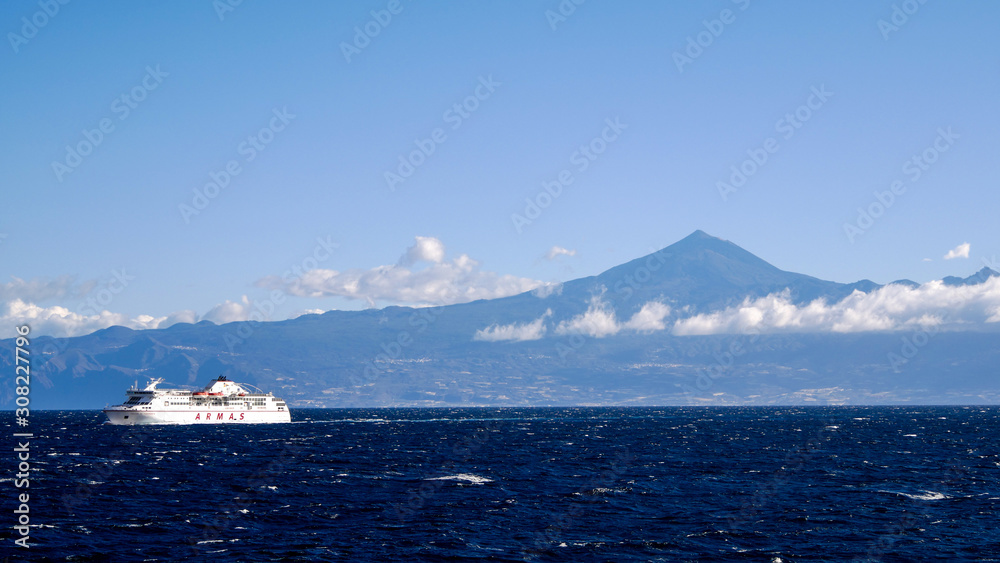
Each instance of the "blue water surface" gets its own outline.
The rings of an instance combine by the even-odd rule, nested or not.
[[[107,425],[96,411],[32,412],[31,417],[30,549],[15,547],[12,527],[4,526],[3,551],[13,561],[723,561],[1000,561],[1000,407],[840,407],[666,408],[296,409],[291,424],[122,427]],[[17,491],[12,470],[4,476],[4,518],[13,525]],[[18,431],[7,414],[7,436]],[[15,454],[7,453],[9,470],[16,468]]]

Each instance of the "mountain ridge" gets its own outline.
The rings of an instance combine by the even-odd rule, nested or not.
[[[954,373],[961,365],[965,376],[990,392],[978,399],[972,383],[955,391],[954,400],[995,400],[992,364],[998,359],[994,334],[936,334],[922,347],[902,364],[889,360],[909,350],[901,341],[908,333],[675,336],[668,331],[627,331],[597,339],[561,331],[557,328],[595,310],[623,322],[654,301],[691,315],[712,312],[784,291],[797,306],[821,299],[834,303],[858,290],[868,292],[884,287],[866,279],[846,285],[779,269],[733,243],[698,231],[671,245],[594,275],[568,281],[546,293],[537,290],[503,298],[427,308],[389,306],[378,310],[334,311],[275,322],[181,323],[162,329],[138,330],[115,326],[74,338],[36,337],[32,372],[43,385],[35,391],[31,403],[39,408],[92,408],[119,400],[133,380],[159,376],[176,385],[199,385],[221,374],[271,390],[298,406],[426,406],[510,404],[634,404],[652,400],[664,404],[752,404],[763,401],[911,401],[953,396],[942,385],[966,385]],[[486,327],[528,323],[543,317],[544,335],[521,342],[483,342],[472,338]],[[968,278],[951,277],[945,284],[973,285],[1000,275],[985,267]],[[705,396],[690,393],[722,366],[728,371],[725,385],[710,380]],[[0,408],[11,408],[13,392],[8,381],[0,392]],[[12,345],[0,350],[0,364],[13,365]],[[909,374],[905,382],[894,377],[900,367]],[[941,372],[952,374],[940,383]],[[814,389],[841,389],[822,393]]]

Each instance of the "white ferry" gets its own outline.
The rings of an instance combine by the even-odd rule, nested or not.
[[[258,423],[287,423],[291,421],[289,410],[283,400],[250,385],[237,383],[221,376],[200,391],[192,391],[177,389],[158,389],[157,385],[163,382],[162,378],[154,379],[141,391],[137,385],[127,391],[128,398],[125,403],[105,408],[103,412],[107,415],[109,423],[121,425],[183,424]]]

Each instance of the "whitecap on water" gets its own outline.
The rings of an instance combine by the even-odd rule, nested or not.
[[[473,484],[484,484],[494,481],[491,479],[471,474],[462,473],[462,474],[451,475],[439,477],[424,479],[429,481],[438,480],[445,480],[464,481]]]
[[[943,493],[932,491],[923,491],[919,493],[909,493],[897,491],[879,491],[899,495],[915,500],[923,500],[927,501],[948,499],[953,498]]]

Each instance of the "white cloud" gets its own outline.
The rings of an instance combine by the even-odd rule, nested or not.
[[[664,330],[666,327],[664,320],[671,312],[671,308],[663,303],[652,301],[646,303],[624,326],[625,328],[641,332],[650,332]]]
[[[306,310],[295,311],[287,318],[292,319],[297,318],[301,316],[308,315],[319,315],[323,314],[328,311],[322,309],[304,309]]]
[[[545,259],[550,261],[555,259],[559,256],[563,255],[570,256],[570,257],[575,256],[576,252],[575,250],[569,250],[565,248],[558,246],[554,246],[545,254]]]
[[[653,301],[648,302],[624,324],[618,322],[616,314],[610,305],[604,301],[602,295],[596,295],[591,298],[587,311],[568,320],[560,322],[554,331],[558,334],[582,334],[598,338],[613,335],[623,330],[630,330],[644,332],[660,331],[666,328],[664,320],[670,313],[670,307],[659,302]]]
[[[966,242],[949,251],[943,258],[946,260],[957,258],[968,258],[969,256],[971,245]]]
[[[31,328],[31,333],[35,335],[48,335],[57,337],[76,336],[117,325],[135,329],[161,328],[167,317],[158,318],[147,315],[140,315],[134,318],[118,313],[107,311],[89,315],[73,312],[62,306],[44,307],[18,299],[0,304],[0,338],[8,338],[16,335],[13,327],[27,323]]]
[[[537,297],[543,299],[548,297],[554,294],[559,296],[562,292],[563,287],[562,283],[546,283],[532,290],[532,294]]]
[[[445,248],[442,242],[438,239],[434,237],[427,237],[417,236],[415,244],[407,249],[403,256],[399,259],[399,264],[405,266],[411,266],[419,262],[440,263],[444,260]]]
[[[247,295],[243,295],[239,301],[228,300],[213,307],[197,320],[202,321],[206,320],[218,325],[234,322],[254,321],[259,322],[272,320],[271,315],[274,309],[274,303],[267,299],[256,301],[250,299]],[[306,314],[320,314],[326,311],[319,309],[307,309],[294,312],[286,318],[290,319]]]
[[[202,320],[207,320],[216,324],[225,324],[231,322],[245,321],[249,319],[249,315],[251,311],[251,303],[245,294],[239,302],[235,302],[227,300],[225,302],[215,306],[202,316]]]
[[[175,312],[170,315],[162,322],[158,328],[165,328],[180,323],[188,323],[193,324],[198,322],[198,316],[196,312],[192,310],[183,310],[181,311]]]
[[[695,335],[758,332],[830,332],[843,333],[869,331],[888,331],[935,325],[966,326],[977,324],[1000,322],[1000,278],[994,277],[981,284],[966,286],[946,286],[940,281],[932,281],[915,288],[903,285],[892,284],[869,293],[856,291],[838,303],[829,304],[820,299],[799,307],[791,302],[788,290],[756,299],[746,299],[739,305],[715,312],[697,315],[675,321],[672,332],[677,335]]]
[[[561,321],[554,331],[558,334],[582,334],[598,338],[616,334],[621,330],[614,311],[603,299],[601,295],[596,295],[591,298],[587,311],[567,321]]]
[[[270,276],[257,281],[257,286],[272,289],[279,289],[291,295],[313,297],[338,296],[365,301],[372,307],[378,301],[414,305],[443,305],[509,296],[532,290],[544,285],[541,281],[483,271],[477,261],[464,254],[450,261],[444,260],[444,244],[432,237],[417,237],[416,243],[407,250],[396,265],[379,266],[368,270],[354,269],[343,271],[324,269],[310,270],[296,280],[284,280],[276,276]],[[430,263],[425,268],[417,270],[409,268],[417,262]]]
[[[212,308],[204,315],[200,316],[193,310],[183,310],[159,317],[143,314],[134,317],[105,310],[98,312],[89,307],[81,307],[77,313],[63,306],[45,307],[19,299],[0,303],[0,338],[15,337],[14,327],[28,323],[33,335],[47,335],[55,337],[71,337],[84,335],[113,326],[121,326],[137,330],[166,328],[178,323],[194,323],[205,320],[218,324],[238,321],[257,320],[263,317],[246,295],[239,302],[226,301]]]
[[[537,340],[543,337],[547,330],[544,324],[545,319],[553,314],[549,308],[542,316],[529,323],[519,324],[515,323],[507,325],[499,325],[495,324],[476,332],[473,340],[484,341],[524,341]]]

